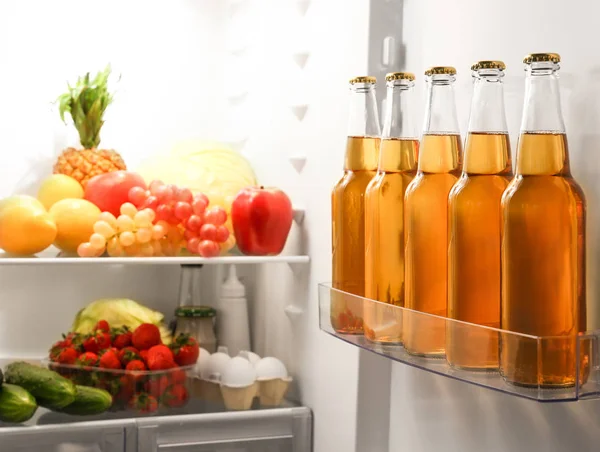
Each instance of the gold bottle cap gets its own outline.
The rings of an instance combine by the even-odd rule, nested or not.
[[[430,68],[426,70],[424,74],[427,76],[436,75],[440,75],[444,74],[449,75],[456,75],[456,70],[454,67],[448,66],[439,66],[435,67],[430,67]]]
[[[471,66],[471,70],[476,71],[476,70],[485,69],[492,69],[505,70],[506,66],[504,62],[503,61],[495,60],[482,60],[484,61],[479,61]]]
[[[363,83],[371,84],[375,84],[376,82],[376,77],[370,76],[359,76],[351,79],[349,81],[350,84]]]
[[[546,62],[559,63],[561,60],[560,55],[556,53],[533,53],[524,57],[523,63],[528,64],[534,62]]]
[[[386,81],[403,80],[407,80],[414,81],[416,76],[412,73],[408,72],[394,72],[386,74],[385,79]]]

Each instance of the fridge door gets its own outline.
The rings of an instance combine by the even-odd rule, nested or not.
[[[138,420],[138,452],[311,452],[311,424],[312,416],[309,408],[272,409],[258,412],[254,411],[219,413],[199,416],[195,415],[177,416],[163,418]]]
[[[134,433],[135,425],[133,421],[124,423],[120,421],[116,423],[102,423],[60,424],[48,426],[3,428],[0,437],[0,451],[23,452],[128,452],[133,449],[127,446],[136,438]]]

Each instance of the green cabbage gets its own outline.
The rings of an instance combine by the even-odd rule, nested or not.
[[[160,330],[163,343],[168,344],[171,342],[171,333],[167,326],[163,323],[164,315],[159,312],[146,307],[130,299],[117,298],[119,299],[101,299],[93,302],[83,309],[78,312],[74,320],[71,330],[78,333],[87,334],[91,332],[96,324],[99,320],[106,320],[110,326],[115,328],[125,326],[129,327],[132,331],[143,323],[149,323],[157,325]]]

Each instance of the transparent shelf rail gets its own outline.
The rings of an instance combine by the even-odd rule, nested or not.
[[[320,328],[340,340],[388,358],[423,370],[501,392],[541,402],[573,401],[583,399],[600,398],[600,331],[568,336],[538,337],[467,323],[382,303],[333,289],[330,284],[319,284]]]

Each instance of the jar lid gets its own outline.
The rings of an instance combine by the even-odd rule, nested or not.
[[[214,308],[207,306],[182,306],[176,309],[175,313],[177,317],[213,317],[216,315],[216,311]]]

